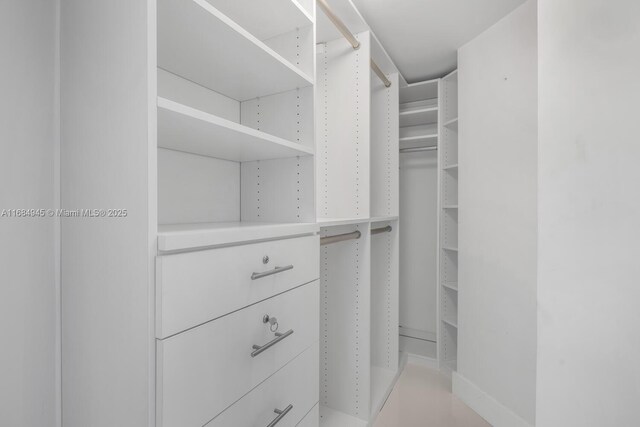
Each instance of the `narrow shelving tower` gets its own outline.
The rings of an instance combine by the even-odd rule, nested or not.
[[[458,304],[458,87],[457,70],[442,79],[440,85],[440,103],[441,113],[439,153],[439,182],[440,186],[439,215],[439,281],[440,285],[438,289],[439,311],[438,358],[441,370],[449,374],[457,369]]]
[[[316,136],[317,216],[321,237],[349,234],[359,237],[320,246],[320,423],[321,427],[366,426],[373,422],[392,388],[398,372],[398,307],[398,74],[381,60],[383,49],[368,30],[354,35],[358,45],[357,49],[341,36],[322,41],[317,47]],[[391,84],[387,87],[371,69],[372,57],[379,63]]]
[[[401,274],[400,289],[400,350],[407,356],[417,356],[435,361],[437,357],[437,334],[438,330],[437,307],[437,260],[438,210],[435,205],[438,198],[438,157],[437,153],[439,134],[438,126],[440,114],[439,95],[440,78],[426,81],[412,83],[400,88],[399,122],[400,142],[400,174],[402,183],[400,194],[402,233],[400,247],[401,256],[400,263]]]

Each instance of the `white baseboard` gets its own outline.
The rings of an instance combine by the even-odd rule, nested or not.
[[[413,364],[433,369],[438,371],[438,362],[436,359],[414,354],[407,353],[407,362]]]
[[[453,372],[452,381],[453,393],[494,427],[534,427],[530,424],[482,390],[476,385],[457,372]]]

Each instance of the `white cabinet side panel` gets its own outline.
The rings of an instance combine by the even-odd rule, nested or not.
[[[62,278],[62,415],[65,427],[142,427],[154,425],[153,412],[154,356],[152,344],[153,320],[153,292],[152,253],[154,249],[156,222],[156,169],[155,109],[156,87],[155,2],[146,0],[94,2],[82,0],[61,1],[61,204],[63,209],[127,209],[127,217],[62,218],[61,274]]]
[[[371,169],[370,173],[371,179],[371,216],[398,215],[399,205],[399,130],[398,75],[394,74],[388,76],[392,84],[388,89],[374,73],[371,78],[372,91],[371,96]]]
[[[370,411],[370,275],[369,224],[335,227],[322,229],[321,235],[335,235],[359,230],[362,234],[362,238],[322,246],[320,250],[320,277],[321,281],[320,298],[320,401],[323,405],[367,421]]]
[[[316,114],[317,197],[318,203],[317,210],[319,218],[369,218],[369,166],[370,106],[370,36],[369,31],[356,35],[362,46],[356,51],[343,38],[318,46],[317,53]]]
[[[390,224],[393,230],[371,236],[371,365],[386,368],[396,372],[398,368],[399,343],[398,262],[398,221],[392,221],[387,223],[379,223],[372,225],[372,228],[383,227]]]
[[[158,224],[173,224],[207,222],[229,222],[240,221],[240,163],[165,149],[158,149]]]

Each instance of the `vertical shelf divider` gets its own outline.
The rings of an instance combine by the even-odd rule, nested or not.
[[[440,115],[439,132],[440,138],[438,168],[439,193],[438,208],[439,225],[438,246],[438,330],[437,344],[438,362],[441,370],[448,374],[457,369],[458,303],[458,171],[458,89],[457,70],[441,79]]]

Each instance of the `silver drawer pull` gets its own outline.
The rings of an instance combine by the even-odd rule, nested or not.
[[[284,333],[280,333],[276,332],[275,334],[275,338],[262,346],[256,345],[251,346],[255,350],[251,354],[252,357],[256,357],[258,355],[289,336],[293,334],[294,331],[292,329]]]
[[[295,267],[292,265],[287,265],[289,266],[281,267],[276,267],[272,270],[270,270],[266,272],[258,273],[254,272],[251,277],[252,280],[254,280],[272,275],[293,269]]]
[[[269,423],[267,427],[272,427],[276,425],[280,420],[286,416],[288,412],[289,412],[293,409],[293,405],[289,404],[284,410],[275,409],[274,412],[278,415],[274,420]]]

